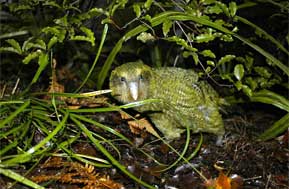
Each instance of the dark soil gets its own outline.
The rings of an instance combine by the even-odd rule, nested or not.
[[[116,141],[114,142],[120,153],[120,157],[110,145],[103,144],[126,168],[139,178],[144,181],[158,188],[167,189],[203,189],[207,188],[206,183],[203,177],[213,180],[217,178],[221,172],[228,176],[234,184],[233,189],[241,188],[248,189],[289,189],[288,169],[289,165],[288,131],[279,137],[268,141],[258,141],[257,137],[277,120],[281,118],[284,113],[272,107],[258,104],[253,104],[245,106],[237,106],[228,108],[223,115],[226,130],[226,134],[223,139],[223,144],[220,146],[216,145],[216,136],[209,134],[203,134],[204,138],[201,147],[196,155],[187,163],[182,160],[176,165],[169,170],[163,171],[166,166],[175,162],[180,157],[160,140],[145,132],[138,135],[131,133],[126,122],[122,120],[117,112],[95,114],[94,119],[115,129],[136,143],[133,147],[122,141]],[[38,176],[47,177],[47,175],[56,175],[60,173],[72,172],[76,170],[80,171],[87,168],[80,167],[78,164],[73,164],[74,159],[63,158],[60,160],[55,160],[58,164],[54,162],[47,166],[47,161],[51,161],[51,157],[47,157],[36,166],[32,170],[27,177],[32,179]],[[109,168],[94,168],[93,172],[90,176],[93,178],[98,175],[108,175],[113,182],[118,182],[128,189],[136,189],[145,188],[126,176],[121,171],[114,167]],[[98,157],[102,156],[96,148],[83,136],[83,140],[76,143],[70,147],[77,153]],[[85,186],[84,180],[85,175],[81,173],[76,173],[78,179],[82,179],[82,184],[65,182],[59,179],[45,182],[45,188],[66,188],[70,189],[81,188]],[[194,151],[200,141],[200,134],[195,134],[191,136],[190,143],[185,157],[189,157]],[[181,138],[170,143],[180,154],[185,145],[186,139],[186,134],[184,133]],[[6,177],[0,176],[0,188],[6,188],[14,181],[8,180]],[[28,165],[24,165],[14,169],[17,172],[24,173],[32,166]],[[117,137],[109,133],[103,133],[102,136],[108,138],[115,138]],[[90,130],[98,133],[101,131],[92,126],[88,126]],[[12,188],[28,188],[22,185],[14,184]],[[200,172],[198,174],[192,167],[192,166]],[[102,187],[105,188],[114,188],[111,184],[111,187]],[[157,164],[156,160],[163,164]],[[66,168],[68,164],[70,168]]]

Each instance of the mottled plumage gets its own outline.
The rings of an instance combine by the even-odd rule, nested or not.
[[[221,137],[224,133],[224,128],[222,119],[218,109],[217,100],[218,102],[218,95],[210,85],[204,81],[198,81],[198,75],[194,72],[195,71],[172,67],[168,68],[152,68],[139,61],[123,64],[112,71],[110,79],[110,88],[114,97],[122,103],[126,103],[143,100],[151,98],[156,99],[160,99],[160,102],[143,105],[135,108],[137,111],[147,113],[150,118],[155,125],[164,135],[168,139],[177,139],[187,126],[194,132],[206,132],[215,134]]]

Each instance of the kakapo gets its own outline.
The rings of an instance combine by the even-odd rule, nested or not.
[[[146,65],[141,61],[124,63],[112,71],[110,78],[110,88],[112,91],[112,96],[122,103],[127,103],[149,99],[159,99],[159,101],[133,108],[140,112],[146,113],[154,124],[163,134],[168,140],[179,138],[182,132],[188,127],[195,133],[200,132],[204,132],[216,134],[221,139],[224,134],[224,126],[222,118],[219,112],[218,101],[219,97],[215,90],[205,81],[200,81],[197,73],[191,70],[173,67],[161,68],[152,68]]]

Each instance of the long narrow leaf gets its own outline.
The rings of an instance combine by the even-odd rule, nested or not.
[[[276,93],[272,92],[268,90],[264,90],[257,92],[252,95],[251,97],[251,101],[256,102],[260,102],[273,105],[288,112],[289,112],[289,100],[288,100],[282,96]]]
[[[2,174],[6,176],[23,184],[31,187],[35,189],[45,189],[45,188],[24,177],[21,175],[9,169],[4,169],[0,167],[0,174]]]
[[[151,26],[154,27],[162,23],[167,19],[181,21],[188,21],[188,20],[214,28],[227,34],[233,35],[236,38],[243,42],[257,51],[271,61],[275,65],[277,66],[289,76],[289,68],[277,59],[272,55],[257,45],[251,42],[243,37],[238,35],[224,27],[204,18],[180,12],[172,11],[167,11],[160,14],[151,19]],[[124,42],[132,37],[136,36],[136,35],[149,29],[146,25],[140,25],[131,30],[124,35],[117,43],[109,55],[100,72],[98,76],[97,86],[99,90],[102,86],[104,81],[107,76],[108,72],[115,57],[120,50]]]
[[[11,122],[19,113],[23,112],[30,103],[30,102],[28,99],[25,103],[14,112],[10,114],[7,118],[0,122],[0,129],[4,127],[7,123]]]
[[[22,163],[27,161],[30,160],[32,154],[33,154],[37,151],[42,147],[50,140],[65,126],[69,113],[67,112],[64,116],[62,120],[52,132],[51,131],[47,137],[46,137],[36,145],[28,150],[28,151],[22,154],[17,156],[14,158],[8,160],[4,162],[3,163],[3,164],[8,165]]]
[[[289,128],[289,113],[288,113],[279,120],[274,123],[273,126],[268,129],[258,137],[258,139],[263,141],[268,140],[274,138],[285,131],[285,130]]]
[[[255,30],[259,32],[263,35],[264,35],[265,39],[267,39],[271,41],[273,43],[280,49],[284,52],[289,56],[289,51],[278,41],[272,36],[265,31],[261,28],[248,20],[244,18],[239,16],[235,16],[238,20],[254,28],[255,28]]]
[[[78,119],[94,125],[103,129],[117,136],[125,141],[130,144],[133,145],[133,142],[132,142],[126,137],[120,133],[113,129],[98,122],[88,118],[84,116],[73,114],[71,114],[71,116],[76,118]]]
[[[76,91],[76,92],[80,90],[87,81],[91,74],[94,69],[99,57],[102,50],[103,45],[106,38],[107,33],[108,29],[108,24],[105,24],[104,27],[101,40],[96,56],[92,66],[91,67],[89,71],[89,72],[86,77],[82,83]]]
[[[150,189],[154,189],[156,188],[152,186],[145,182],[141,180],[135,176],[130,172],[126,169],[126,167],[116,160],[101,144],[99,140],[97,140],[85,126],[85,125],[72,116],[71,118],[75,123],[75,124],[79,126],[79,127],[83,132],[93,143],[112,163],[114,165],[118,168],[129,177],[138,183]]]

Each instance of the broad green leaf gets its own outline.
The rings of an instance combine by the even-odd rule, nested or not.
[[[18,50],[12,47],[0,47],[0,52],[10,52],[19,54]]]
[[[37,82],[40,75],[46,67],[47,66],[49,62],[49,58],[48,54],[44,53],[40,53],[38,61],[39,66],[32,80],[31,84],[35,83]]]
[[[62,17],[54,20],[55,24],[66,27],[68,27],[69,23],[68,25],[67,17],[68,15],[67,14]]]
[[[251,70],[252,67],[254,62],[254,58],[248,55],[245,56],[246,62],[245,63],[245,67],[247,70]]]
[[[9,8],[11,12],[16,12],[24,10],[32,10],[32,7],[28,5],[22,5],[18,3],[9,3]]]
[[[258,84],[256,80],[251,77],[246,77],[245,80],[246,84],[248,84],[252,90],[255,90],[258,86]]]
[[[24,64],[27,64],[32,60],[39,57],[42,52],[41,50],[37,50],[37,51],[32,52],[27,55],[22,61]]]
[[[205,12],[209,14],[219,14],[223,12],[223,10],[219,7],[221,6],[215,5],[213,6],[209,6],[207,7]]]
[[[51,6],[59,9],[63,9],[62,8],[59,4],[54,1],[44,1],[43,4],[45,6]]]
[[[29,31],[25,30],[20,31],[12,32],[0,34],[0,39],[11,38],[18,37],[16,36],[21,36],[29,34]]]
[[[165,38],[164,40],[166,40],[172,42],[176,42],[176,44],[183,46],[185,49],[190,51],[197,52],[197,49],[191,46],[187,43],[187,41],[182,38],[176,36],[172,36],[172,37]]]
[[[242,88],[243,86],[243,85],[241,81],[237,81],[236,83],[235,81],[235,86],[239,92]]]
[[[210,27],[220,31],[224,33],[232,35],[236,38],[252,48],[270,60],[273,64],[277,66],[289,76],[289,68],[276,58],[272,55],[255,44],[243,37],[234,33],[228,29],[220,25],[203,18],[193,15],[189,15],[181,12],[171,11],[167,11],[153,17],[150,21],[152,27],[154,27],[161,24],[168,19],[182,21],[190,21]],[[109,55],[100,72],[98,76],[97,88],[101,88],[113,61],[115,57],[120,50],[122,46],[123,42],[124,42],[138,34],[145,31],[149,29],[149,28],[143,25],[139,25],[128,32],[119,40]],[[229,77],[231,76],[226,76],[222,75],[222,77]]]
[[[224,80],[228,80],[233,83],[234,81],[232,78],[230,74],[226,73],[220,73],[221,78]],[[240,85],[240,82],[239,81],[236,82],[238,83],[239,82]],[[238,88],[238,87],[237,86],[237,88]],[[239,86],[239,88],[240,88],[240,87]]]
[[[47,48],[47,49],[51,49],[55,43],[56,44],[58,42],[58,38],[55,36],[51,37],[51,38],[48,43]]]
[[[253,93],[249,86],[245,85],[242,85],[242,90],[246,95],[250,97],[251,95],[252,97],[252,93]]]
[[[43,32],[46,34],[52,33],[51,34],[57,37],[57,41],[59,42],[63,42],[63,41],[65,38],[67,31],[66,29],[62,28],[59,26],[56,26],[52,27],[46,27],[41,30]]]
[[[83,21],[86,20],[90,19],[94,17],[99,16],[102,14],[108,17],[109,17],[109,12],[104,10],[105,9],[99,8],[93,8],[88,11],[89,12],[84,12],[75,16],[76,17],[69,17],[69,23],[72,24],[83,25]]]
[[[190,51],[184,51],[182,55],[184,58],[189,58],[187,57],[192,56],[194,61],[195,65],[198,65],[199,61],[198,54],[194,52]]]
[[[205,73],[207,73],[211,72],[212,68],[211,70],[211,67],[207,67],[205,70]]]
[[[167,20],[164,22],[163,23],[162,27],[163,35],[166,37],[170,30],[172,26],[173,22],[170,20]]]
[[[153,2],[153,0],[146,0],[145,4],[144,2],[144,7],[149,10],[151,6],[151,5]]]
[[[135,3],[134,5],[133,3],[133,9],[136,15],[137,18],[138,16],[138,19],[141,15],[141,9],[139,4]]]
[[[268,79],[269,78],[270,78],[272,74],[267,68],[259,66],[257,66],[253,68],[255,72],[256,72],[261,76]]]
[[[230,62],[237,56],[234,55],[226,55],[224,56],[219,60],[217,65],[221,65],[225,63]]]
[[[28,39],[23,42],[22,47],[22,51],[26,51],[30,49],[31,47],[29,43],[31,43],[31,41],[35,38],[33,37],[29,37]]]
[[[40,39],[37,39],[36,42],[29,42],[32,40],[28,39],[30,40],[26,40],[23,44],[22,47],[23,51],[27,51],[32,48],[38,48],[36,49],[46,50],[46,45],[44,41]]]
[[[199,53],[206,57],[215,58],[217,57],[215,55],[211,50],[207,49],[202,51]]]
[[[193,53],[193,55],[192,53],[193,59],[195,63],[195,65],[198,65],[199,61],[199,58],[197,53]]]
[[[230,2],[229,5],[229,11],[231,16],[234,17],[235,16],[237,11],[237,7],[236,2]]]
[[[208,5],[216,2],[216,0],[202,0],[202,2],[204,5]]]
[[[144,32],[140,33],[137,37],[137,40],[142,41],[144,43],[148,42],[149,41],[155,41],[155,38],[151,33]]]
[[[244,68],[242,64],[237,64],[234,68],[234,76],[238,79],[236,80],[241,80],[243,78],[244,74]]]
[[[213,34],[209,33],[204,33],[202,34],[201,34],[197,36],[196,37],[195,39],[197,43],[204,43],[205,42],[206,43],[215,39],[215,36]]]
[[[147,15],[144,16],[144,19],[150,22],[151,24],[152,20],[151,16],[147,14]]]
[[[48,63],[49,58],[48,54],[44,53],[41,53],[39,57],[38,63],[40,67],[44,67],[42,68],[46,67],[46,66]]]
[[[87,35],[85,36],[79,36],[81,35],[74,36],[70,36],[71,41],[72,40],[85,41],[90,42],[93,47],[95,44],[95,40],[94,33],[90,29],[83,26],[79,29]]]
[[[208,66],[211,66],[215,67],[215,63],[213,61],[209,60],[207,61],[206,62]]]
[[[183,51],[182,56],[185,58],[189,58],[187,57],[192,56],[193,52],[189,51]]]
[[[227,17],[229,17],[230,16],[228,6],[227,8],[226,4],[222,3],[218,1],[216,3],[222,10]]]
[[[22,54],[22,52],[21,48],[19,44],[16,40],[12,39],[7,39],[6,42],[10,44],[17,52],[17,54]]]
[[[221,35],[220,39],[223,41],[227,42],[231,42],[235,40],[233,39],[232,35],[228,34],[224,34],[222,35]]]
[[[117,0],[119,1],[114,1],[116,2],[113,6],[110,13],[110,16],[113,16],[115,12],[118,8],[125,8],[126,4],[127,4],[128,0]]]

